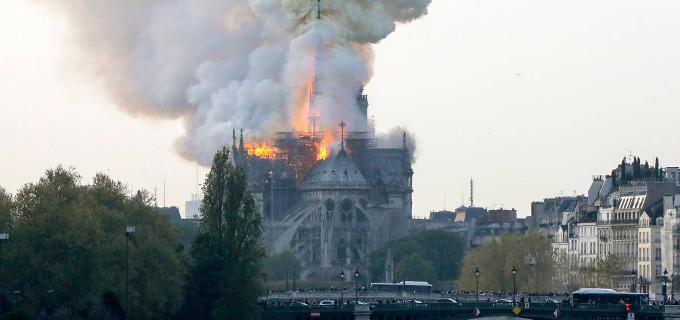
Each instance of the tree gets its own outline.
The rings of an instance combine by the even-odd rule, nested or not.
[[[555,261],[550,241],[541,236],[537,231],[525,235],[513,234],[502,234],[498,241],[492,241],[484,244],[478,248],[468,251],[463,260],[463,266],[459,280],[459,288],[466,290],[476,290],[476,282],[473,271],[478,267],[480,272],[479,281],[479,290],[487,290],[498,291],[512,288],[512,275],[511,271],[514,265],[517,271],[516,278],[516,286],[518,291],[533,292],[550,291],[554,272]]]
[[[251,319],[257,316],[254,304],[258,296],[264,292],[260,269],[265,250],[261,243],[262,222],[252,195],[248,192],[246,176],[242,169],[234,167],[229,161],[229,150],[224,146],[214,157],[212,166],[203,186],[204,197],[201,208],[202,215],[197,236],[192,247],[192,253],[195,263],[192,269],[187,287],[184,305],[178,317],[204,319]]]
[[[7,192],[4,188],[0,187],[0,233],[4,232],[8,232],[12,225],[12,221],[11,214],[13,206],[13,200],[12,195]]]
[[[661,172],[659,166],[659,161],[658,157],[655,158],[654,175],[656,179],[657,177],[657,179],[661,177]]]
[[[278,281],[286,279],[287,275],[287,272],[292,271],[292,268],[295,267],[299,270],[301,267],[300,263],[291,251],[287,250],[277,254],[273,254],[267,257],[264,262],[264,272],[265,272],[267,281]],[[289,278],[293,276],[288,275]]]
[[[86,318],[96,313],[101,314],[101,308],[110,309],[111,314],[121,314],[112,308],[124,301],[125,225],[136,225],[138,232],[130,241],[130,297],[135,303],[125,307],[131,319],[166,319],[174,314],[181,300],[181,291],[186,269],[186,260],[178,249],[177,234],[173,231],[166,219],[158,215],[146,199],[129,198],[125,184],[98,173],[90,185],[82,185],[80,176],[74,169],[59,167],[50,170],[36,183],[27,184],[19,190],[11,205],[12,221],[11,240],[3,249],[6,274],[12,274],[4,285],[20,293],[16,299],[20,308],[36,315],[42,310],[53,316],[73,317],[76,313]],[[60,310],[57,306],[69,306]]]
[[[627,179],[626,174],[626,161],[625,157],[624,157],[621,163],[621,170],[620,183],[621,185],[624,184]]]
[[[618,256],[612,254],[608,254],[607,256],[598,259],[595,264],[596,266],[595,270],[597,282],[594,284],[598,287],[607,288],[611,288],[613,285],[612,277],[619,275],[621,275],[624,263]]]
[[[642,168],[642,177],[644,178],[648,178],[652,176],[650,171],[650,167],[647,160],[645,162]]]
[[[404,257],[417,252],[424,259],[432,262],[439,280],[452,280],[458,278],[461,266],[464,249],[463,241],[455,234],[440,230],[420,232],[411,236],[402,238],[391,242],[371,254],[369,262],[371,277],[374,281],[380,282],[384,281],[385,271],[385,265],[388,248],[390,249],[395,262],[400,260]],[[399,277],[395,269],[395,277]]]
[[[402,278],[394,280],[403,280],[405,277],[407,281],[409,280],[426,281],[436,288],[438,279],[434,265],[431,261],[424,259],[418,254],[414,252],[414,254],[404,256],[397,264],[395,270],[395,276]]]

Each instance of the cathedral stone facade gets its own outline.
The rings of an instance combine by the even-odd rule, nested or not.
[[[306,278],[337,280],[340,270],[345,270],[346,280],[351,280],[357,268],[364,275],[368,274],[369,254],[390,241],[406,235],[408,231],[408,222],[412,215],[412,178],[411,155],[405,140],[401,148],[378,148],[374,138],[368,133],[349,133],[347,138],[343,137],[339,148],[325,159],[315,163],[309,171],[301,174],[295,172],[297,163],[286,162],[280,159],[290,159],[291,155],[280,155],[265,159],[246,153],[242,144],[232,147],[234,163],[244,168],[249,176],[249,188],[259,203],[264,219],[264,242],[271,254],[290,250],[301,263],[303,270],[297,272],[299,277]],[[385,279],[369,279],[380,282]],[[303,135],[298,139],[307,139]]]

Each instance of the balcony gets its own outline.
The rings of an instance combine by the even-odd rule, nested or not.
[[[638,219],[619,219],[617,220],[611,220],[611,224],[614,225],[618,225],[633,224],[637,225],[638,223]]]

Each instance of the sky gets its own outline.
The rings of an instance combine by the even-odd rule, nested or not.
[[[414,216],[425,217],[431,210],[454,209],[462,204],[469,205],[469,179],[475,179],[474,205],[491,208],[517,208],[519,217],[530,215],[530,203],[548,197],[586,193],[593,175],[607,174],[630,153],[652,163],[657,156],[662,166],[680,166],[678,124],[680,120],[680,17],[680,2],[672,0],[648,2],[620,0],[611,1],[433,0],[427,15],[411,23],[397,26],[398,30],[376,45],[373,77],[365,89],[370,101],[369,114],[375,117],[378,131],[385,132],[398,125],[405,126],[418,137],[417,159],[414,165]],[[157,191],[158,205],[177,206],[182,210],[208,170],[178,156],[173,143],[185,133],[181,119],[160,119],[131,114],[107,98],[100,81],[95,81],[78,59],[78,47],[73,45],[74,23],[37,2],[21,0],[0,1],[0,129],[0,185],[14,194],[23,184],[37,181],[44,171],[60,164],[75,167],[87,183],[96,172],[104,172],[136,189]]]

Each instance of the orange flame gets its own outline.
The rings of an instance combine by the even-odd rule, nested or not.
[[[318,145],[317,160],[323,160],[327,158],[329,154],[329,152],[328,147],[333,140],[332,132],[329,130],[327,130],[323,132],[323,137],[320,144]]]
[[[275,158],[276,154],[276,148],[271,147],[264,142],[260,144],[256,142],[252,144],[248,143],[244,145],[246,152],[249,156],[255,156],[261,158],[267,158],[271,159]]]

